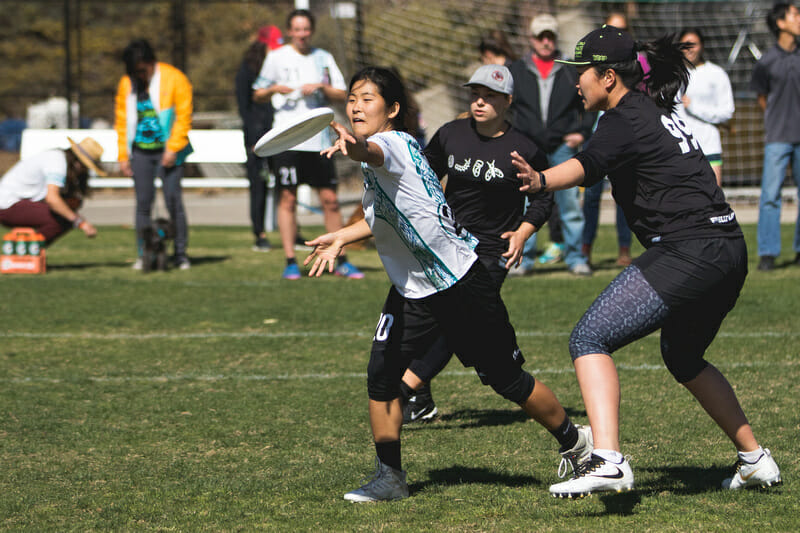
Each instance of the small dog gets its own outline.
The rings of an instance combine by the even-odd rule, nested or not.
[[[174,226],[170,220],[163,218],[156,218],[152,224],[143,230],[143,242],[142,271],[146,273],[152,270],[168,271],[168,257],[167,252],[168,242],[174,238]]]

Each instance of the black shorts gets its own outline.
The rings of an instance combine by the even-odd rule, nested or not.
[[[661,351],[664,362],[677,381],[684,383],[694,379],[707,365],[703,355],[718,332],[724,318],[733,309],[747,276],[747,252],[744,237],[731,238],[699,239],[659,245],[648,250],[633,263],[640,268],[645,279],[661,297],[670,310],[661,327]]]
[[[288,151],[273,156],[270,160],[270,167],[276,178],[276,188],[289,188],[296,187],[302,183],[317,188],[336,188],[338,181],[333,160],[314,152],[298,151]]]
[[[712,305],[727,313],[734,305],[747,275],[747,251],[743,236],[729,238],[708,238],[662,243],[647,250],[632,262],[640,269],[647,281],[660,296],[673,313],[683,310],[691,311],[699,306]]]
[[[368,369],[370,398],[385,402],[396,397],[396,389],[405,370],[414,359],[423,357],[441,335],[465,367],[475,367],[485,384],[507,381],[520,373],[524,359],[517,345],[515,333],[506,309],[495,284],[480,261],[476,261],[468,273],[451,288],[421,299],[407,299],[400,295],[394,287],[390,289],[376,330]]]
[[[610,355],[616,350],[661,328],[661,357],[677,381],[685,383],[699,375],[708,365],[704,358],[705,352],[717,333],[725,316],[734,306],[747,275],[747,256],[744,238],[700,239],[659,245],[649,249],[614,279],[595,300],[575,327],[570,339],[570,352],[574,360],[586,354],[603,353]]]

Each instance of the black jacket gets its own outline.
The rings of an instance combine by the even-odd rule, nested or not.
[[[513,125],[531,139],[546,153],[550,154],[563,143],[563,137],[569,133],[581,133],[587,141],[590,137],[597,113],[584,111],[582,101],[576,87],[578,76],[574,67],[557,63],[550,75],[554,77],[553,87],[550,97],[546,123],[543,122],[540,104],[540,92],[536,67],[529,56],[513,62],[510,68],[514,81],[514,91],[511,109]]]

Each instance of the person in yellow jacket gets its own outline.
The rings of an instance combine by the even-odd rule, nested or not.
[[[128,44],[122,55],[127,74],[119,81],[115,104],[115,127],[118,137],[118,157],[121,171],[125,176],[133,177],[136,196],[136,224],[138,256],[133,269],[142,269],[143,233],[151,224],[151,209],[155,194],[155,176],[161,177],[165,203],[175,229],[174,250],[174,262],[177,267],[184,270],[191,267],[186,252],[188,237],[187,222],[182,197],[181,181],[184,172],[183,165],[186,157],[192,150],[188,137],[191,126],[192,102],[192,86],[185,74],[171,65],[157,61],[152,47],[145,39],[137,39]]]

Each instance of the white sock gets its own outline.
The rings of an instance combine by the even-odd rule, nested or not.
[[[604,449],[599,449],[595,448],[592,453],[602,458],[607,461],[617,464],[621,464],[625,457],[619,452],[614,450]]]
[[[755,463],[761,456],[764,452],[760,445],[756,450],[749,452],[745,452],[739,451],[738,455],[740,459],[748,463]]]

